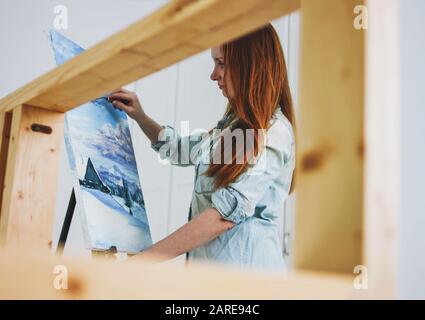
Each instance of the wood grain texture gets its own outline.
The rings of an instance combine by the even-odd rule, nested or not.
[[[301,17],[301,47],[299,101],[297,165],[297,186],[295,246],[295,266],[298,268],[352,273],[355,266],[362,263],[363,165],[364,86],[364,31],[355,30],[353,26],[354,15],[353,10],[355,6],[364,2],[357,0],[306,0],[302,2]]]
[[[98,260],[61,259],[49,256],[29,254],[18,256],[2,252],[0,256],[0,299],[344,299],[361,298],[361,293],[353,289],[353,276],[298,272],[286,276],[261,273],[254,270],[242,270],[214,265],[202,265],[194,264],[184,267],[171,264],[153,264],[146,262],[124,262],[114,263]],[[58,290],[54,288],[55,277],[65,275],[64,270],[66,270],[67,290]],[[54,270],[56,266],[64,266],[59,269]]]
[[[400,49],[399,0],[368,0],[369,16],[369,29],[367,35],[366,55],[367,59],[366,104],[366,143],[365,182],[365,232],[364,255],[365,264],[368,268],[369,290],[375,297],[397,299],[397,280],[399,261],[399,237],[398,226],[400,222],[401,180],[401,117],[400,66],[401,62]]]
[[[10,110],[17,105],[25,104],[62,112],[67,111],[101,95],[159,70],[211,47],[220,44],[254,30],[269,21],[296,10],[299,6],[299,0],[175,0],[149,16],[121,31],[71,60],[0,100],[0,112]]]
[[[33,249],[39,252],[51,250],[57,190],[59,163],[59,153],[63,137],[63,126],[64,114],[27,106],[18,106],[13,112],[9,147],[6,167],[5,184],[1,206],[0,227],[0,240],[2,245],[10,248],[14,248],[18,250]],[[34,123],[52,127],[52,134],[47,134],[32,131],[30,126]]]

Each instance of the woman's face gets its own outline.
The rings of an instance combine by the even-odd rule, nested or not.
[[[211,50],[211,55],[214,62],[214,68],[212,73],[210,77],[212,81],[217,81],[217,83],[222,92],[225,97],[230,98],[234,96],[233,88],[230,80],[227,75],[226,80],[224,76],[225,72],[225,66],[224,59],[221,47],[213,47]]]

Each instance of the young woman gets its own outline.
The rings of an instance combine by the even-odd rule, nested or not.
[[[113,93],[110,97],[116,107],[124,111],[137,122],[152,143],[152,147],[175,165],[195,165],[195,181],[188,222],[176,231],[138,255],[143,257],[160,255],[163,259],[170,259],[188,252],[188,260],[199,259],[228,264],[266,269],[284,270],[284,261],[275,221],[285,200],[290,192],[295,163],[294,114],[284,55],[278,36],[272,25],[268,25],[250,34],[210,50],[215,66],[210,79],[216,81],[224,96],[228,98],[228,104],[223,118],[218,123],[216,129],[199,136],[180,137],[171,126],[161,126],[147,116],[134,93],[123,89]],[[251,150],[234,148],[234,141],[230,143],[230,161],[211,161],[212,157],[222,160],[229,146],[218,148],[224,136],[237,131],[242,132],[248,146],[251,136]],[[190,151],[185,156],[183,150]]]

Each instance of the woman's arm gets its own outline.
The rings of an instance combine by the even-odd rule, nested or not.
[[[135,256],[138,258],[150,258],[157,261],[172,259],[180,255],[190,251],[214,239],[228,230],[232,228],[235,224],[222,218],[219,212],[214,208],[209,208],[189,222],[184,225],[176,231],[160,241],[151,246],[150,248]]]
[[[160,125],[148,116],[144,114],[144,116],[137,119],[135,119],[139,126],[145,134],[150,140],[152,144],[156,144],[158,142],[158,138],[162,128]]]
[[[192,149],[201,142],[201,141],[205,133],[199,132],[182,138],[173,128],[164,129],[164,134],[168,142],[162,141],[163,143],[158,144],[160,135],[165,127],[161,126],[147,115],[144,111],[136,94],[125,89],[120,89],[110,94],[109,99],[115,107],[127,113],[127,115],[136,121],[144,133],[149,139],[154,149],[155,150],[160,153],[161,158],[169,160],[172,165],[185,166],[193,165],[197,155],[192,153]]]
[[[156,144],[158,141],[159,134],[163,128],[160,125],[148,116],[146,114],[143,109],[137,96],[135,93],[122,88],[121,89],[110,94],[109,98],[113,105],[121,110],[125,111],[128,115],[136,121],[142,130],[145,134],[150,140],[152,144]]]

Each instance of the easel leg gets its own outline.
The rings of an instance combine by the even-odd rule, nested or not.
[[[62,227],[60,235],[56,252],[57,254],[62,255],[63,253],[64,248],[68,235],[72,220],[75,211],[76,203],[76,201],[75,192],[73,188],[72,191],[69,202]]]

